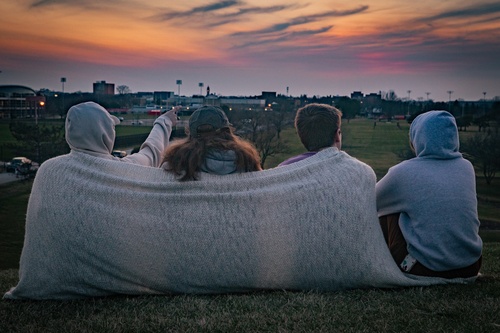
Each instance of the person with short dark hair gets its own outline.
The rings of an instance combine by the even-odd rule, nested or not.
[[[163,161],[163,167],[166,171],[171,172],[177,176],[182,181],[199,180],[201,173],[224,175],[262,170],[258,152],[252,144],[235,135],[227,117],[221,108],[213,106],[203,106],[196,110],[189,119],[188,138],[174,141],[165,151]]]
[[[341,148],[341,129],[340,131],[342,112],[335,107],[325,104],[312,103],[300,108],[297,112],[295,119],[295,127],[298,135],[307,152],[290,158],[279,164],[279,166],[282,166],[294,163],[314,155],[319,151],[326,148],[335,147],[340,150]]]

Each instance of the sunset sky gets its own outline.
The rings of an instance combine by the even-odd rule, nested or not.
[[[199,82],[216,94],[242,96],[259,95],[263,91],[275,91],[280,94],[301,95],[349,95],[353,90],[367,93],[394,90],[399,97],[416,99],[428,97],[437,101],[448,101],[450,90],[452,99],[481,100],[485,91],[487,100],[500,95],[500,2],[491,0],[347,1],[328,1],[290,0],[284,1],[120,0],[10,0],[0,2],[0,84],[21,84],[37,90],[43,88],[62,90],[61,77],[66,77],[65,92],[92,92],[92,82],[104,80],[115,85],[127,85],[133,91],[179,91],[175,80],[182,80],[181,95],[200,94]]]

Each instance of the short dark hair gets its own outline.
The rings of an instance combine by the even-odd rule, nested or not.
[[[342,112],[333,106],[325,104],[312,103],[300,108],[297,112],[295,119],[295,127],[302,143],[308,151],[316,151],[320,149],[333,146],[336,132],[340,128]]]

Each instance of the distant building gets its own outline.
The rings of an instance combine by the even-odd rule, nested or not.
[[[99,95],[114,95],[115,93],[115,84],[111,83],[107,83],[106,81],[98,81],[93,84],[93,93]]]
[[[276,92],[264,91],[262,93],[262,98],[267,100],[270,99],[276,99]]]
[[[220,105],[225,105],[232,110],[248,111],[255,110],[263,110],[266,106],[266,99],[251,98],[247,98],[241,97],[243,98],[220,98]]]
[[[154,91],[153,95],[153,99],[156,104],[161,104],[169,99],[169,98],[174,97],[174,92],[170,91]]]
[[[381,94],[379,93],[372,93],[365,95],[365,96],[363,100],[365,104],[376,105],[380,105],[381,101],[382,101]]]
[[[0,118],[9,118],[42,117],[45,110],[46,99],[44,95],[38,94],[32,89],[26,86],[14,85],[2,85],[0,88]]]
[[[362,100],[364,96],[364,94],[360,91],[353,91],[351,94],[351,99]]]

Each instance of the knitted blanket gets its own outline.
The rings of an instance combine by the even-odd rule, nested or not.
[[[34,182],[27,213],[25,242],[21,258],[19,283],[3,296],[10,299],[68,299],[123,294],[129,295],[186,293],[197,294],[242,292],[269,289],[332,291],[354,288],[422,286],[441,283],[466,281],[416,277],[403,274],[395,264],[386,246],[378,223],[375,200],[375,176],[371,168],[333,147],[295,164],[259,172],[221,176],[204,174],[200,181],[179,182],[163,170],[113,161],[75,152],[46,161],[40,168]]]

